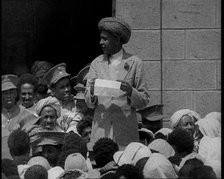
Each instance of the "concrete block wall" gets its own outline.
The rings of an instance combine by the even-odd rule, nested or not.
[[[132,36],[128,44],[124,46],[126,50],[137,55],[143,60],[145,68],[145,73],[151,97],[151,105],[164,103],[163,113],[167,116],[164,120],[164,126],[169,128],[169,117],[176,111],[180,109],[187,108],[194,110],[203,118],[207,113],[214,111],[221,112],[221,0],[116,0],[116,8],[115,12],[116,16],[124,19],[132,26]]]

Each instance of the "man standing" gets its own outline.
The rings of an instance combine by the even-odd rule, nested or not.
[[[139,141],[138,128],[136,113],[136,109],[140,109],[146,107],[149,102],[149,95],[146,89],[146,82],[143,76],[143,64],[141,59],[134,55],[129,54],[123,49],[122,45],[127,43],[131,35],[131,30],[129,25],[124,21],[114,17],[102,18],[98,24],[100,32],[100,44],[104,54],[97,57],[91,64],[87,79],[87,88],[85,96],[88,107],[95,108],[95,110],[92,128],[90,150],[94,144],[99,138],[108,137],[117,142],[121,150],[125,148],[130,142]],[[121,81],[119,96],[117,97],[94,95],[94,84],[96,79],[102,79],[116,81]]]

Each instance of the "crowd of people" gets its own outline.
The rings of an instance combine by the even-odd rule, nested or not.
[[[80,71],[77,76],[72,77],[66,70],[66,63],[54,65],[46,61],[35,61],[29,73],[18,76],[11,74],[2,75],[2,178],[11,179],[82,179],[86,178],[119,179],[174,178],[208,178],[212,179],[221,178],[221,112],[212,112],[203,117],[191,109],[181,109],[175,112],[170,118],[171,128],[162,128],[163,115],[161,113],[162,105],[150,105],[150,96],[147,90],[143,72],[144,65],[139,58],[126,52],[121,46],[129,41],[131,34],[130,26],[122,20],[114,17],[102,18],[98,25],[100,32],[100,43],[103,53]],[[96,93],[96,82],[99,78],[110,84],[101,90],[102,94]],[[117,93],[107,92],[108,88],[112,88]],[[119,84],[119,90],[114,86]],[[140,121],[137,115],[141,116]]]

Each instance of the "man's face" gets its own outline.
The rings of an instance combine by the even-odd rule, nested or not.
[[[29,107],[33,106],[34,102],[35,93],[34,90],[34,86],[31,84],[26,83],[21,85],[20,93],[20,97],[22,104],[25,108],[29,108]]]
[[[52,167],[56,166],[57,164],[59,154],[60,156],[60,151],[57,146],[53,145],[44,145],[43,147],[42,156],[46,158]]]
[[[121,50],[122,46],[122,44],[121,44],[119,39],[114,36],[110,33],[106,31],[101,31],[100,36],[100,45],[104,54],[111,55],[115,54],[116,53]]]
[[[57,116],[56,111],[53,107],[49,106],[45,106],[40,115],[42,116],[40,124],[41,126],[47,129],[52,130],[56,125]]]
[[[90,142],[91,132],[91,127],[88,127],[84,129],[81,135],[81,136],[87,143]]]
[[[59,80],[55,85],[54,89],[52,89],[53,92],[56,98],[58,98],[60,100],[65,101],[69,101],[67,100],[71,99],[71,87],[69,78],[63,78]]]
[[[11,108],[15,105],[16,101],[17,93],[16,89],[8,89],[10,90],[2,91],[2,104],[4,108],[9,109]]]

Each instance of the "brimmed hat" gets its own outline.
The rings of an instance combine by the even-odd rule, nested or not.
[[[2,78],[2,91],[4,91],[12,89],[17,89],[16,84],[17,86],[18,81],[18,77],[16,75],[10,74],[5,74],[7,75],[3,75]]]
[[[159,105],[155,105],[147,107],[141,110],[136,111],[141,114],[142,118],[144,118],[148,120],[149,121],[156,121],[161,120],[166,116],[162,115],[162,110],[164,105],[160,104]]]
[[[69,155],[68,155],[65,161],[64,168],[67,172],[67,170],[79,169],[85,172],[89,171],[88,170],[87,164],[85,158],[81,155],[83,154],[77,153],[73,153]]]
[[[114,161],[120,166],[122,166],[124,164],[131,164],[135,165],[139,160],[145,157],[149,157],[151,154],[151,152],[148,147],[138,142],[132,142],[127,146],[126,147],[124,151],[117,151],[113,156]]]
[[[61,78],[68,77],[71,75],[67,73],[66,70],[66,64],[64,63],[60,63],[62,64],[59,64],[50,69],[43,77],[43,81],[44,81],[49,85],[47,86],[51,86],[53,84],[57,83]]]

